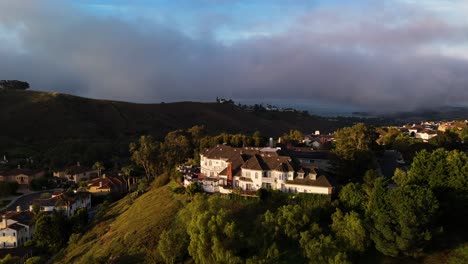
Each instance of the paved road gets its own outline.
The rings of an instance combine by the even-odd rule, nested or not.
[[[29,205],[31,204],[34,199],[38,199],[42,193],[48,192],[51,193],[55,191],[56,190],[45,190],[47,191],[43,191],[27,194],[21,196],[12,204],[7,207],[7,211],[15,211],[17,206],[19,205],[23,211],[29,209]],[[6,211],[5,210],[1,210],[0,212],[2,213]]]

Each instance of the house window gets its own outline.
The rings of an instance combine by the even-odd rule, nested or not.
[[[3,236],[5,236],[5,233],[3,233]]]
[[[258,179],[258,172],[255,172],[255,179]]]
[[[16,233],[13,233],[13,236],[16,236]]]

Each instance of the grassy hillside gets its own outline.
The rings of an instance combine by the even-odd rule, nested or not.
[[[127,135],[147,133],[161,136],[171,130],[188,128],[194,125],[206,125],[209,131],[215,133],[224,131],[235,132],[252,132],[259,130],[266,135],[277,136],[291,129],[299,129],[305,131],[321,130],[326,133],[344,125],[327,119],[294,113],[278,113],[266,112],[260,113],[246,112],[236,106],[227,104],[187,102],[159,104],[139,104],[102,100],[95,100],[63,94],[33,91],[3,90],[0,94],[0,123],[5,124],[2,128],[1,136],[22,140],[66,139],[71,138],[102,137],[117,137],[121,135]]]
[[[358,120],[352,119],[331,119],[299,113],[285,112],[247,112],[238,106],[226,104],[190,102],[151,104],[140,104],[103,100],[97,100],[56,93],[33,91],[9,90],[0,90],[0,155],[6,155],[11,158],[18,157],[32,157],[40,163],[43,158],[49,159],[48,164],[62,166],[69,162],[78,160],[91,162],[108,159],[113,156],[127,156],[129,142],[134,141],[139,135],[150,134],[160,141],[168,132],[178,129],[186,129],[196,125],[204,125],[210,135],[224,132],[250,134],[258,130],[266,137],[277,137],[292,129],[298,129],[306,133],[314,131],[331,132],[341,127],[350,125]]]
[[[113,204],[106,209],[104,214],[95,219],[95,226],[83,235],[79,240],[72,243],[60,254],[55,259],[54,263],[107,263],[108,260],[112,260],[116,263],[158,263],[162,262],[161,258],[157,252],[157,245],[161,232],[168,228],[171,224],[179,210],[183,207],[184,201],[184,196],[175,194],[171,190],[171,186],[166,186],[159,188],[154,188],[132,202],[131,198],[128,196],[118,202]]]

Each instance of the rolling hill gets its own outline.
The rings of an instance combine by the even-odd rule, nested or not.
[[[234,133],[252,133],[258,130],[264,135],[270,137],[276,137],[292,129],[298,129],[304,132],[311,132],[317,130],[324,132],[331,132],[340,127],[352,124],[355,120],[324,118],[301,113],[287,112],[249,112],[235,105],[231,104],[188,102],[152,104],[141,104],[104,100],[89,99],[65,94],[35,91],[13,90],[0,90],[0,122],[1,126],[0,137],[0,151],[4,145],[43,145],[55,144],[72,139],[114,139],[134,137],[143,134],[149,134],[161,139],[167,132],[178,129],[186,129],[196,125],[205,125],[210,134],[225,132]]]

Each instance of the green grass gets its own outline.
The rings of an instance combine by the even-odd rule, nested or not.
[[[105,214],[101,216],[98,222],[92,229],[85,233],[77,243],[70,245],[60,254],[55,259],[55,263],[107,263],[108,260],[113,260],[113,263],[157,263],[162,261],[157,249],[157,245],[161,232],[168,228],[172,223],[177,213],[182,207],[184,203],[184,196],[175,194],[172,191],[173,186],[168,185],[158,188],[154,188],[132,202],[130,197],[128,196],[116,203],[112,204]]]

